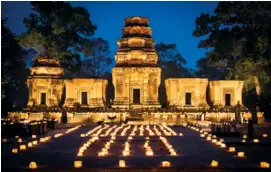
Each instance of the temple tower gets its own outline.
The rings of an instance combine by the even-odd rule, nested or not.
[[[136,109],[141,108],[155,108],[160,107],[158,99],[158,89],[160,84],[161,72],[161,68],[157,64],[158,56],[155,50],[154,44],[154,40],[152,38],[152,31],[149,25],[149,20],[144,17],[130,17],[125,19],[125,25],[122,31],[122,37],[118,41],[118,49],[115,55],[116,66],[112,70],[113,83],[115,88],[115,97],[113,107],[122,108]]]

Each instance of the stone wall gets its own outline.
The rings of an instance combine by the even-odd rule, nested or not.
[[[241,106],[242,102],[242,97],[243,81],[231,80],[221,80],[219,81],[211,81],[209,82],[210,90],[210,100],[212,101],[213,105],[220,106],[225,106],[226,104],[225,100],[226,94],[230,94],[231,96],[230,106],[234,106],[238,104],[238,102]]]
[[[165,82],[167,99],[169,103],[170,106],[177,106],[178,108],[182,108],[187,106],[200,107],[209,107],[206,101],[206,91],[208,83],[208,79],[194,78],[172,78],[165,80]],[[191,105],[186,105],[185,99],[186,93],[191,93]]]
[[[115,89],[115,96],[114,103],[113,107],[118,108],[128,108],[129,106],[134,104],[134,89],[140,89],[140,103],[136,104],[142,107],[160,107],[158,99],[158,89],[160,84],[161,72],[161,68],[157,67],[116,67],[112,69],[112,78]]]
[[[110,122],[110,119],[109,121],[108,116],[116,116],[114,122],[116,122],[120,121],[121,117],[121,113],[110,113],[106,112],[102,113],[103,112],[97,113],[91,112],[87,112],[85,113],[69,113],[67,114],[68,118],[68,123],[86,122],[91,122],[95,123],[99,121]]]
[[[67,79],[63,82],[65,82],[66,90],[66,97],[64,106],[69,107],[73,107],[74,103],[77,103],[82,104],[82,92],[86,92],[87,94],[87,104],[82,106],[91,107],[104,107],[104,103],[106,99],[106,94],[107,80],[102,79],[84,78],[74,78],[72,79]]]

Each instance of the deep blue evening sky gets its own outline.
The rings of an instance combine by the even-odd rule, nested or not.
[[[192,33],[195,27],[195,19],[202,13],[212,13],[217,6],[217,2],[75,2],[71,2],[73,6],[83,6],[89,10],[91,21],[99,27],[95,33],[95,37],[101,37],[106,40],[109,41],[112,58],[117,48],[117,41],[121,36],[121,30],[124,25],[124,18],[131,16],[144,16],[150,18],[150,25],[153,31],[153,37],[156,43],[162,42],[169,43],[176,43],[180,52],[187,61],[187,67],[194,68],[195,70],[196,60],[204,56],[205,50],[197,48],[199,40],[192,36]],[[23,20],[31,11],[30,2],[2,2],[2,14],[9,19],[7,25],[16,35],[26,30],[23,24]]]

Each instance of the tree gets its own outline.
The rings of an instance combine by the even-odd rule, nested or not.
[[[22,89],[26,88],[26,83],[25,85],[27,71],[25,68],[24,55],[25,57],[26,53],[20,46],[15,38],[14,34],[5,26],[7,20],[3,18],[1,18],[2,25],[1,26],[2,31],[1,34],[1,90],[2,110],[3,108],[2,113],[5,113],[12,109],[16,104],[16,95],[18,95]]]
[[[25,48],[29,49],[33,49],[37,52],[39,56],[47,55],[53,58],[57,58],[61,60],[61,63],[65,70],[65,74],[71,75],[72,73],[80,70],[81,61],[80,60],[80,54],[89,55],[90,53],[91,44],[88,38],[93,35],[97,27],[90,22],[90,15],[88,11],[83,7],[72,7],[70,3],[58,1],[56,2],[31,2],[32,8],[35,11],[23,20],[28,32],[23,33],[19,38],[20,44]]]
[[[206,56],[212,66],[216,67],[219,70],[226,73],[226,78],[231,79],[240,79],[239,77],[241,73],[237,74],[237,73],[241,67],[248,69],[252,69],[250,64],[253,64],[254,69],[258,67],[256,74],[247,70],[242,72],[242,78],[246,80],[251,80],[253,77],[254,87],[257,87],[257,94],[260,95],[260,84],[265,84],[270,81],[266,77],[260,78],[259,75],[267,73],[265,68],[258,68],[260,66],[264,67],[269,65],[271,57],[271,48],[270,44],[271,38],[271,3],[255,2],[220,2],[215,10],[214,15],[205,14],[201,14],[201,16],[196,19],[196,28],[193,34],[196,37],[200,37],[204,36],[208,38],[200,40],[199,47],[204,48],[209,50]]]
[[[155,48],[158,54],[158,63],[162,69],[162,80],[165,80],[166,78],[185,77],[190,76],[189,69],[188,69],[182,66],[186,64],[186,61],[177,49],[177,45],[175,44],[166,44],[162,42],[158,44],[156,44]]]
[[[109,48],[108,41],[104,40],[101,38],[90,39],[90,43],[92,46],[91,51],[92,53],[88,56],[86,56],[82,62],[81,72],[86,75],[89,75],[101,77],[105,75],[107,71],[108,68],[107,67],[112,63],[112,59],[109,56]]]
[[[245,91],[250,92],[254,89],[257,96],[257,102],[262,96],[266,96],[270,95],[270,88],[266,85],[270,85],[271,73],[270,69],[271,63],[271,2],[248,2],[220,2],[214,12],[214,15],[206,14],[201,14],[201,16],[196,19],[196,28],[192,34],[196,37],[203,37],[198,46],[207,50],[206,56],[204,57],[209,66],[214,67],[221,72],[224,73],[224,79],[235,79],[244,80],[244,85]],[[251,108],[255,109],[255,106]]]
[[[200,58],[196,63],[197,70],[196,70],[195,74],[197,77],[204,78],[208,78],[209,80],[213,80],[217,79],[217,80],[221,79],[225,77],[225,73],[222,71],[218,69],[211,64],[213,63],[208,60],[210,59],[204,58]]]

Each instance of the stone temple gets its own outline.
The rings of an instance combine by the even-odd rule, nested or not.
[[[106,120],[108,115],[117,115],[116,121],[124,118],[138,115],[141,118],[151,117],[160,119],[169,118],[173,118],[199,119],[203,120],[215,118],[239,119],[251,118],[251,114],[242,110],[242,95],[243,81],[231,80],[225,80],[209,81],[208,78],[169,78],[165,80],[166,94],[168,104],[168,108],[161,108],[158,97],[162,69],[158,66],[158,55],[155,49],[155,45],[152,35],[152,30],[150,27],[148,18],[142,17],[127,17],[122,32],[122,37],[117,41],[118,49],[115,55],[116,66],[112,70],[112,79],[114,87],[114,93],[115,97],[109,108],[106,96],[108,81],[104,79],[92,78],[63,78],[63,70],[58,59],[44,56],[35,58],[33,65],[30,69],[31,73],[28,78],[27,83],[29,90],[29,98],[27,106],[23,112],[10,112],[8,116],[12,117],[16,116],[20,118],[35,119],[43,118],[43,116],[60,119],[64,114],[68,117],[68,122],[77,122],[87,120],[97,121],[102,120]]]

